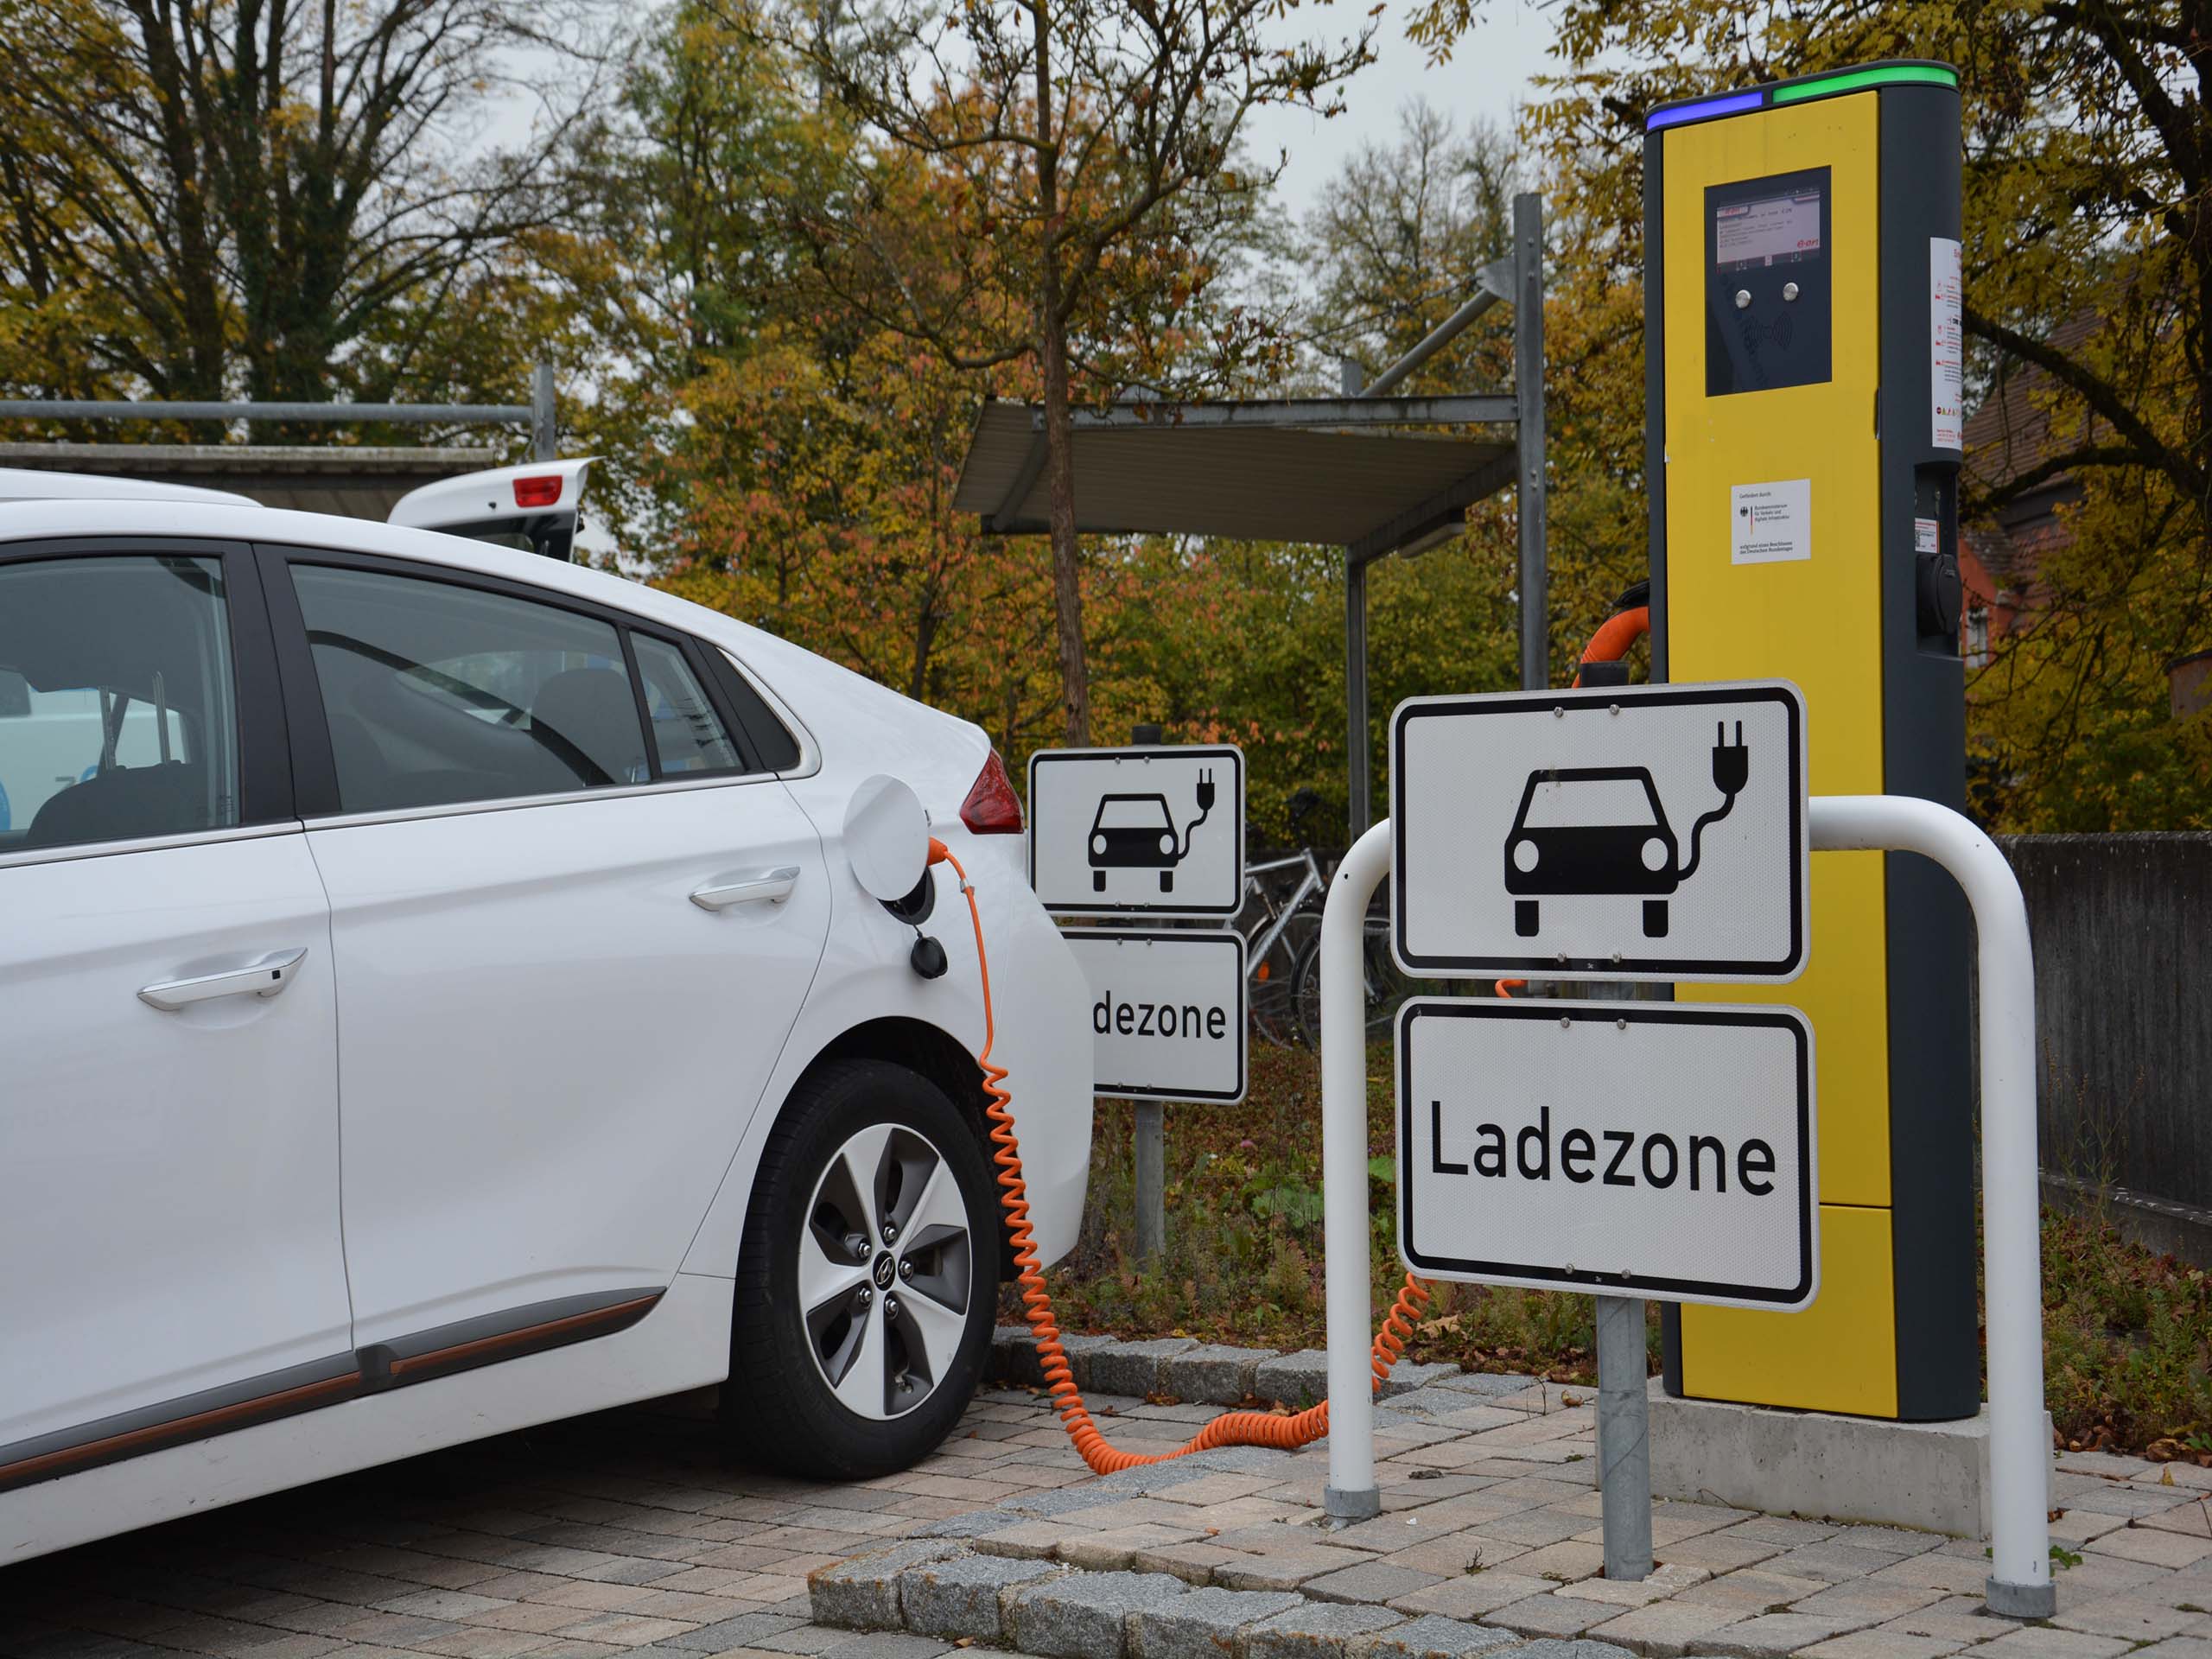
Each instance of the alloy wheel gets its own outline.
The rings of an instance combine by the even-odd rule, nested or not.
[[[955,1174],[931,1140],[903,1126],[876,1122],[848,1139],[826,1166],[808,1205],[798,1250],[798,1295],[810,1357],[836,1397],[855,1414],[880,1421],[902,1416],[925,1402],[954,1368],[967,1320],[974,1283],[974,1255],[966,1203]]]

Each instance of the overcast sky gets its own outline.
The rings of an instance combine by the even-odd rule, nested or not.
[[[1254,157],[1272,160],[1278,150],[1288,153],[1281,188],[1285,206],[1300,216],[1314,203],[1323,185],[1362,143],[1389,143],[1397,131],[1399,111],[1418,96],[1465,125],[1484,118],[1510,135],[1518,107],[1529,95],[1529,80],[1542,70],[1554,29],[1536,0],[1484,0],[1474,32],[1460,43],[1452,63],[1430,67],[1424,53],[1404,39],[1403,24],[1414,0],[1388,0],[1376,35],[1376,60],[1354,78],[1345,89],[1346,112],[1332,119],[1286,109],[1259,111],[1249,124]],[[518,95],[494,111],[478,139],[487,146],[518,145],[528,138],[537,101]],[[1292,11],[1289,26],[1324,35],[1353,28],[1366,9],[1358,0],[1338,0],[1338,3]],[[531,65],[526,57],[509,65],[528,79]]]
[[[1411,10],[1410,0],[1390,0],[1375,38],[1378,58],[1348,83],[1345,113],[1330,120],[1285,109],[1259,111],[1252,124],[1255,155],[1270,157],[1280,149],[1289,156],[1280,186],[1286,207],[1301,216],[1314,202],[1322,187],[1362,143],[1389,143],[1396,134],[1400,110],[1418,96],[1465,126],[1484,118],[1510,137],[1519,106],[1531,96],[1529,81],[1546,69],[1545,56],[1554,34],[1550,17],[1531,0],[1486,0],[1471,35],[1459,43],[1451,63],[1431,68],[1423,52],[1403,38],[1403,20]],[[1356,16],[1363,8],[1342,4],[1313,11],[1302,8],[1290,16],[1296,20]]]

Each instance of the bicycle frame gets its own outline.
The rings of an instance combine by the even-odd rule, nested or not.
[[[1248,939],[1248,977],[1256,978],[1270,952],[1297,913],[1310,898],[1325,893],[1327,884],[1318,856],[1311,848],[1304,848],[1297,854],[1246,866],[1245,890],[1248,896],[1256,895],[1268,912],[1268,925]],[[1306,872],[1286,901],[1277,906],[1258,878],[1268,874],[1302,867]]]

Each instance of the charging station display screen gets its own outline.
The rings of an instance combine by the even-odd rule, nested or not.
[[[1704,194],[1707,312],[1707,392],[1711,397],[1821,384],[1832,378],[1833,243],[1830,169],[1818,168],[1708,186]]]
[[[1714,208],[1713,242],[1715,261],[1720,271],[1729,272],[1817,258],[1821,250],[1821,191],[1813,188],[1752,200],[1719,204]]]

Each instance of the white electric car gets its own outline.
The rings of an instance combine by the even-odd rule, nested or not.
[[[0,476],[0,1562],[474,1438],[718,1382],[740,1453],[817,1475],[876,1476],[924,1456],[958,1419],[986,1356],[1007,1249],[985,1133],[979,968],[965,903],[943,864],[895,904],[864,893],[841,842],[848,804],[874,774],[907,782],[975,881],[1040,1255],[1052,1260],[1075,1240],[1089,1160],[1090,1057],[1080,969],[1024,882],[1019,803],[985,734],[747,626],[620,578],[461,535],[272,510],[192,491],[11,489]],[[565,554],[581,465],[481,474],[427,520]]]

